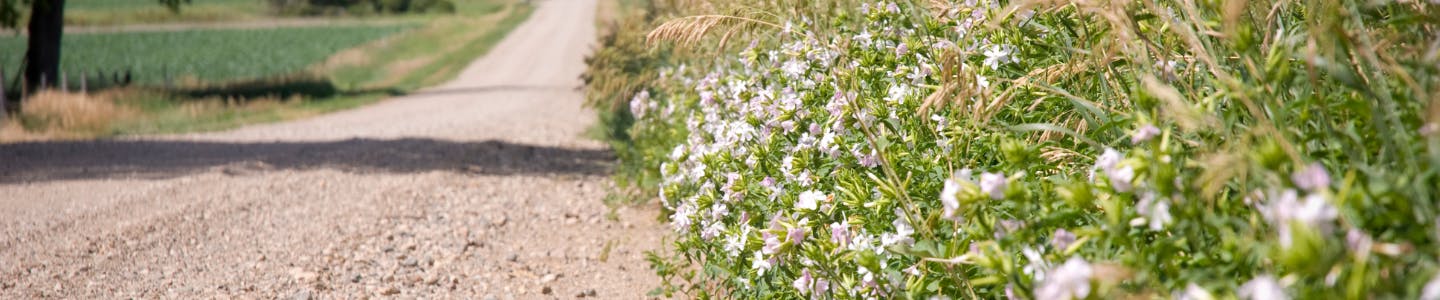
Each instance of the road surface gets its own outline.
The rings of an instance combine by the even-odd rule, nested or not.
[[[0,298],[288,298],[292,299],[411,298],[533,299],[586,297],[639,299],[659,282],[643,260],[643,251],[659,247],[663,230],[654,207],[607,208],[601,201],[609,190],[608,170],[614,159],[602,143],[581,137],[595,116],[582,108],[579,76],[594,36],[594,0],[541,1],[530,19],[450,83],[357,109],[297,121],[251,126],[225,132],[73,142],[46,142],[0,145]]]

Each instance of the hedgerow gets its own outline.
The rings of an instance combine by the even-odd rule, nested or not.
[[[648,188],[663,204],[676,235],[671,251],[652,259],[668,284],[660,291],[729,298],[979,298],[1062,299],[1101,298],[1440,298],[1440,223],[1437,212],[1440,189],[1440,76],[1439,4],[1423,1],[1112,1],[1096,0],[968,1],[886,2],[713,3],[679,10],[684,16],[656,26],[649,40],[720,53],[678,58],[629,101],[627,136],[638,154],[626,158],[662,181]]]

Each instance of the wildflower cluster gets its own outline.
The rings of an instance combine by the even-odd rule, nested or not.
[[[1076,299],[1125,296],[1207,299],[1220,294],[1252,299],[1332,297],[1440,296],[1437,262],[1440,141],[1433,129],[1440,112],[1440,87],[1435,53],[1437,5],[1421,2],[1378,4],[1314,1],[1312,9],[1297,3],[1100,3],[1092,1],[1008,2],[969,0],[930,8],[892,2],[860,3],[823,20],[797,16],[725,59],[694,60],[664,70],[650,90],[635,95],[627,105],[636,122],[628,133],[660,155],[642,156],[662,181],[654,189],[676,234],[674,260],[694,268],[694,292],[739,297],[836,298],[947,298]],[[1392,43],[1369,45],[1366,39],[1335,39],[1335,34],[1384,38]],[[1325,15],[1342,9],[1355,19]]]

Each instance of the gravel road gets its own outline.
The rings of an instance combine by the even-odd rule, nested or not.
[[[225,132],[172,136],[151,136],[75,142],[46,142],[0,145],[0,299],[49,298],[245,298],[330,299],[378,298],[569,299],[578,298],[637,299],[659,283],[643,259],[643,251],[659,247],[664,230],[653,206],[610,209],[601,203],[610,185],[606,176],[614,158],[602,143],[581,137],[595,116],[581,108],[580,73],[594,37],[594,0],[541,1],[532,17],[451,83],[365,107],[297,121],[253,126]]]

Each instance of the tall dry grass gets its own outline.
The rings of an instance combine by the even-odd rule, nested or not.
[[[19,113],[0,129],[0,142],[54,139],[71,139],[97,137],[109,133],[114,123],[133,113],[130,109],[117,105],[107,97],[82,94],[51,91],[43,91],[35,94],[27,98]]]

